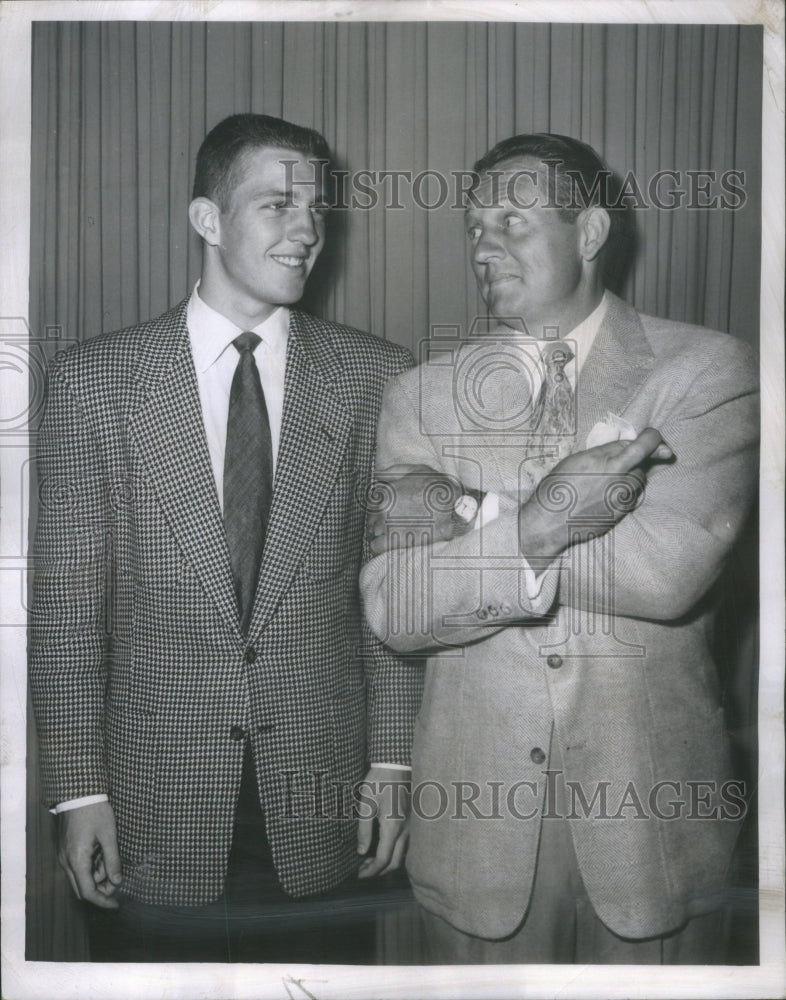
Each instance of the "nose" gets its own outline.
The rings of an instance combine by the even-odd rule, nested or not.
[[[321,218],[315,219],[312,209],[307,206],[290,208],[288,219],[287,238],[294,243],[300,243],[307,246],[312,246],[318,242],[324,232],[324,223]]]
[[[483,228],[480,236],[474,245],[472,251],[472,258],[474,263],[479,264],[485,264],[494,259],[502,258],[504,252],[499,241],[491,230]]]

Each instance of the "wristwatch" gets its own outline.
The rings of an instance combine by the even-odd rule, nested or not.
[[[483,492],[463,487],[463,492],[455,501],[451,517],[457,524],[462,526],[469,525],[476,517],[485,494]]]

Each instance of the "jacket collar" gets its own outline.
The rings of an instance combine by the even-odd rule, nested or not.
[[[241,641],[227,545],[208,453],[186,321],[187,300],[145,327],[133,371],[140,388],[140,402],[129,421],[129,433],[136,446],[145,475],[181,548],[220,611]],[[292,309],[287,354],[283,422],[270,520],[249,638],[262,630],[297,570],[317,530],[343,458],[352,422],[339,377],[344,367],[329,335],[329,327],[309,315]]]

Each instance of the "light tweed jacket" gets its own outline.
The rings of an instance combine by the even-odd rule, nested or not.
[[[44,794],[47,804],[106,791],[117,818],[126,892],[151,903],[198,904],[214,899],[223,888],[241,772],[244,732],[251,736],[274,858],[283,886],[296,896],[333,886],[357,865],[354,822],[343,819],[330,784],[361,779],[368,760],[407,763],[422,681],[421,671],[385,650],[363,625],[356,588],[364,534],[363,491],[372,469],[376,420],[385,380],[412,364],[408,353],[375,337],[292,311],[287,360],[283,424],[269,529],[248,641],[239,630],[227,548],[206,444],[183,304],[153,322],[100,337],[60,356],[52,366],[38,458],[41,496],[30,651],[30,678],[43,762]]]
[[[727,335],[647,317],[613,297],[578,381],[576,450],[583,449],[590,429],[611,411],[636,427],[656,426],[676,453],[676,462],[652,468],[643,502],[604,538],[577,546],[545,574],[539,598],[530,601],[520,567],[516,498],[531,491],[528,462],[521,464],[527,437],[516,432],[516,415],[525,412],[521,385],[494,339],[473,358],[469,345],[395,378],[386,389],[378,437],[378,467],[413,464],[445,470],[470,487],[503,495],[499,519],[456,540],[377,557],[364,568],[360,586],[373,631],[400,651],[431,646],[423,703],[415,728],[413,783],[424,790],[412,821],[408,868],[421,903],[466,932],[494,939],[512,933],[525,914],[532,885],[539,836],[549,836],[548,821],[540,819],[547,787],[552,725],[567,782],[576,782],[591,808],[568,799],[569,824],[583,880],[597,914],[614,933],[635,938],[663,934],[718,903],[739,825],[739,790],[719,791],[730,772],[728,740],[709,646],[716,603],[713,588],[751,501],[756,485],[758,419],[757,372],[745,344]],[[555,491],[547,502],[559,505],[569,493]],[[479,787],[473,808],[459,805]],[[714,792],[687,782],[713,782]],[[468,376],[483,376],[483,392]]]

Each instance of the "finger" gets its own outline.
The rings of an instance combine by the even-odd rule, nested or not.
[[[370,848],[373,834],[373,818],[363,818],[358,821],[357,850],[358,855],[365,855]]]
[[[383,875],[401,868],[408,844],[409,836],[408,828],[404,828],[396,841],[390,862],[387,867],[379,873]]]
[[[106,896],[100,892],[96,884],[93,869],[93,860],[92,854],[74,859],[71,865],[71,869],[75,878],[80,898],[101,908],[114,909],[118,907],[118,902]]]
[[[612,460],[611,464],[616,472],[629,472],[652,455],[659,446],[665,445],[659,431],[653,428],[646,428],[633,441],[625,442],[625,447],[621,449],[618,455]]]
[[[122,883],[122,867],[116,835],[105,836],[102,845],[102,858],[106,873],[106,877],[113,887],[113,890]]]
[[[393,853],[398,835],[402,828],[399,824],[383,821],[379,825],[379,839],[376,853],[373,858],[369,858],[364,861],[359,870],[359,876],[364,879],[379,874],[389,866]]]
[[[389,542],[389,537],[385,533],[374,538],[369,541],[369,549],[373,555],[380,555],[388,550]]]
[[[361,865],[358,872],[358,878],[365,879],[373,877],[380,873],[387,865],[387,859],[381,859],[378,855],[374,857],[366,859]]]
[[[652,454],[652,459],[666,460],[670,460],[676,457],[673,451],[667,443],[662,442],[655,450]]]

